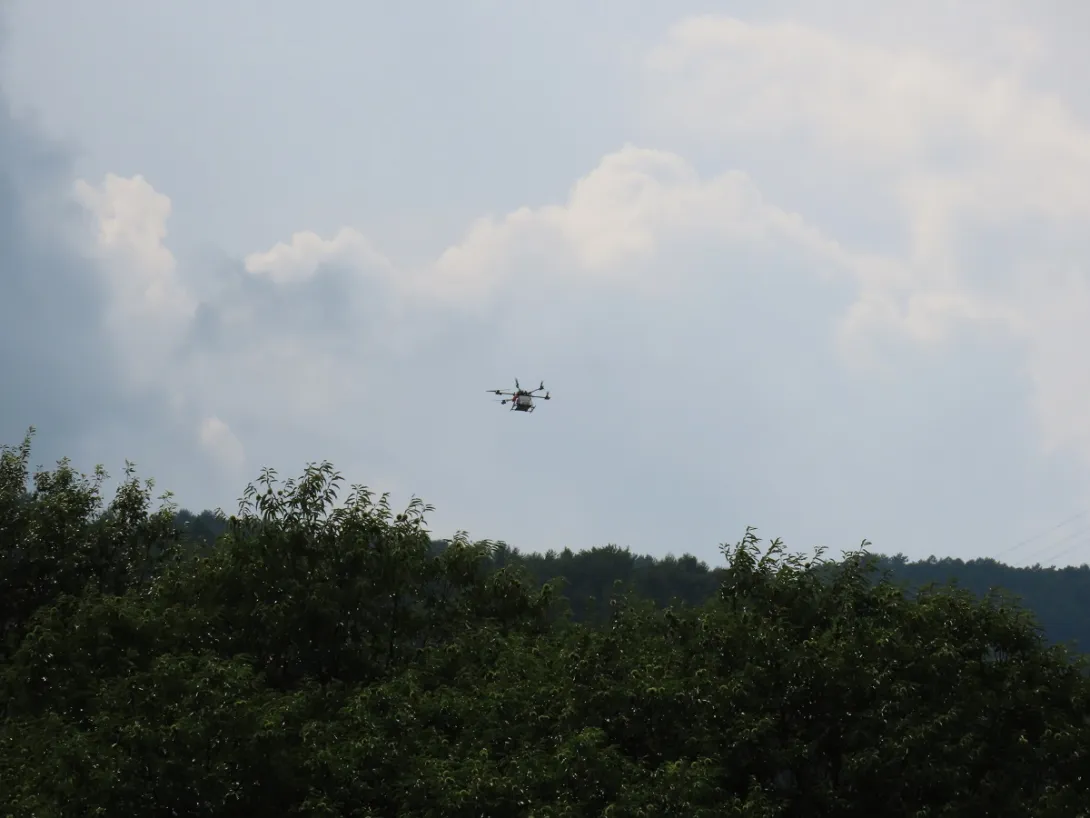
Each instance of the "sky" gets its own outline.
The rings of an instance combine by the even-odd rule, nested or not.
[[[1090,10],[1074,0],[918,0],[892,11],[861,0],[608,0],[405,2],[246,0],[0,0],[0,442],[15,444],[35,425],[35,462],[121,471],[127,459],[184,507],[232,509],[263,466],[296,477],[308,462],[328,460],[351,482],[435,505],[428,524],[437,537],[460,531],[534,551],[617,544],[645,554],[691,553],[711,563],[750,526],[798,551],[855,549],[865,538],[876,552],[997,559],[1014,564],[1090,562],[1090,93],[1085,32]],[[531,415],[509,412],[485,393],[515,380],[546,384],[554,398]]]

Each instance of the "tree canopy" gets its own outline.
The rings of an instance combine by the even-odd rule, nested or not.
[[[725,576],[725,566],[711,566],[688,553],[655,558],[610,544],[574,551],[569,548],[541,553],[523,552],[498,542],[490,559],[495,566],[517,563],[525,567],[539,585],[558,579],[575,621],[600,622],[609,616],[608,600],[617,585],[662,607],[674,604],[701,605],[715,596]],[[1051,643],[1065,644],[1082,653],[1090,652],[1090,621],[1084,601],[1090,597],[1090,567],[1010,566],[989,558],[968,560],[933,557],[912,561],[901,555],[888,556],[873,553],[874,577],[888,572],[891,580],[913,591],[932,585],[954,583],[982,597],[999,588],[1008,592],[1033,613]],[[198,547],[210,547],[226,529],[226,519],[208,510],[195,514],[182,508],[175,514],[179,526]],[[444,548],[444,541],[436,541],[433,547]]]
[[[199,547],[167,495],[153,502],[153,486],[129,469],[111,501],[102,498],[103,472],[82,476],[68,462],[31,474],[29,440],[0,455],[0,696],[6,704],[0,735],[0,816],[290,816],[717,818],[721,816],[1086,816],[1090,802],[1090,684],[1084,660],[1045,639],[1033,617],[1008,597],[943,586],[907,591],[861,550],[836,561],[788,555],[780,543],[763,544],[752,531],[729,547],[710,591],[696,561],[676,560],[679,576],[694,577],[690,604],[662,605],[624,588],[592,588],[603,605],[577,618],[560,582],[540,583],[527,563],[500,545],[459,535],[438,549],[426,528],[427,506],[416,500],[401,512],[360,485],[348,489],[329,463],[314,464],[286,483],[267,471],[245,491],[237,513],[223,520],[214,547]]]

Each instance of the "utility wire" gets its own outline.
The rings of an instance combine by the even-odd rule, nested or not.
[[[997,562],[1003,557],[1013,553],[1032,543],[1039,541],[1041,538],[1052,534],[1067,525],[1090,514],[1090,507],[1064,520],[1057,524],[1023,540],[1004,550],[992,556]],[[1081,530],[1086,531],[1090,530],[1090,525]],[[1046,549],[1052,546],[1045,546]],[[1058,543],[1053,542],[1053,546]]]

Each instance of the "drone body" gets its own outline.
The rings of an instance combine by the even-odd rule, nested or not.
[[[500,401],[501,405],[511,404],[510,408],[512,411],[533,412],[535,407],[534,398],[550,400],[550,395],[547,391],[543,396],[535,394],[545,390],[543,380],[537,389],[531,390],[522,390],[516,377],[515,382],[515,390],[486,390],[494,394],[504,396]]]

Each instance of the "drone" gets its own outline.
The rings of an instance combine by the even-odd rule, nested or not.
[[[545,391],[543,380],[537,389],[531,390],[523,390],[516,377],[515,382],[515,390],[486,390],[493,394],[507,396],[498,401],[503,405],[510,403],[512,411],[533,412],[535,407],[534,401],[535,397],[545,400],[550,400],[550,395],[547,391],[543,396],[536,395],[537,392]]]

